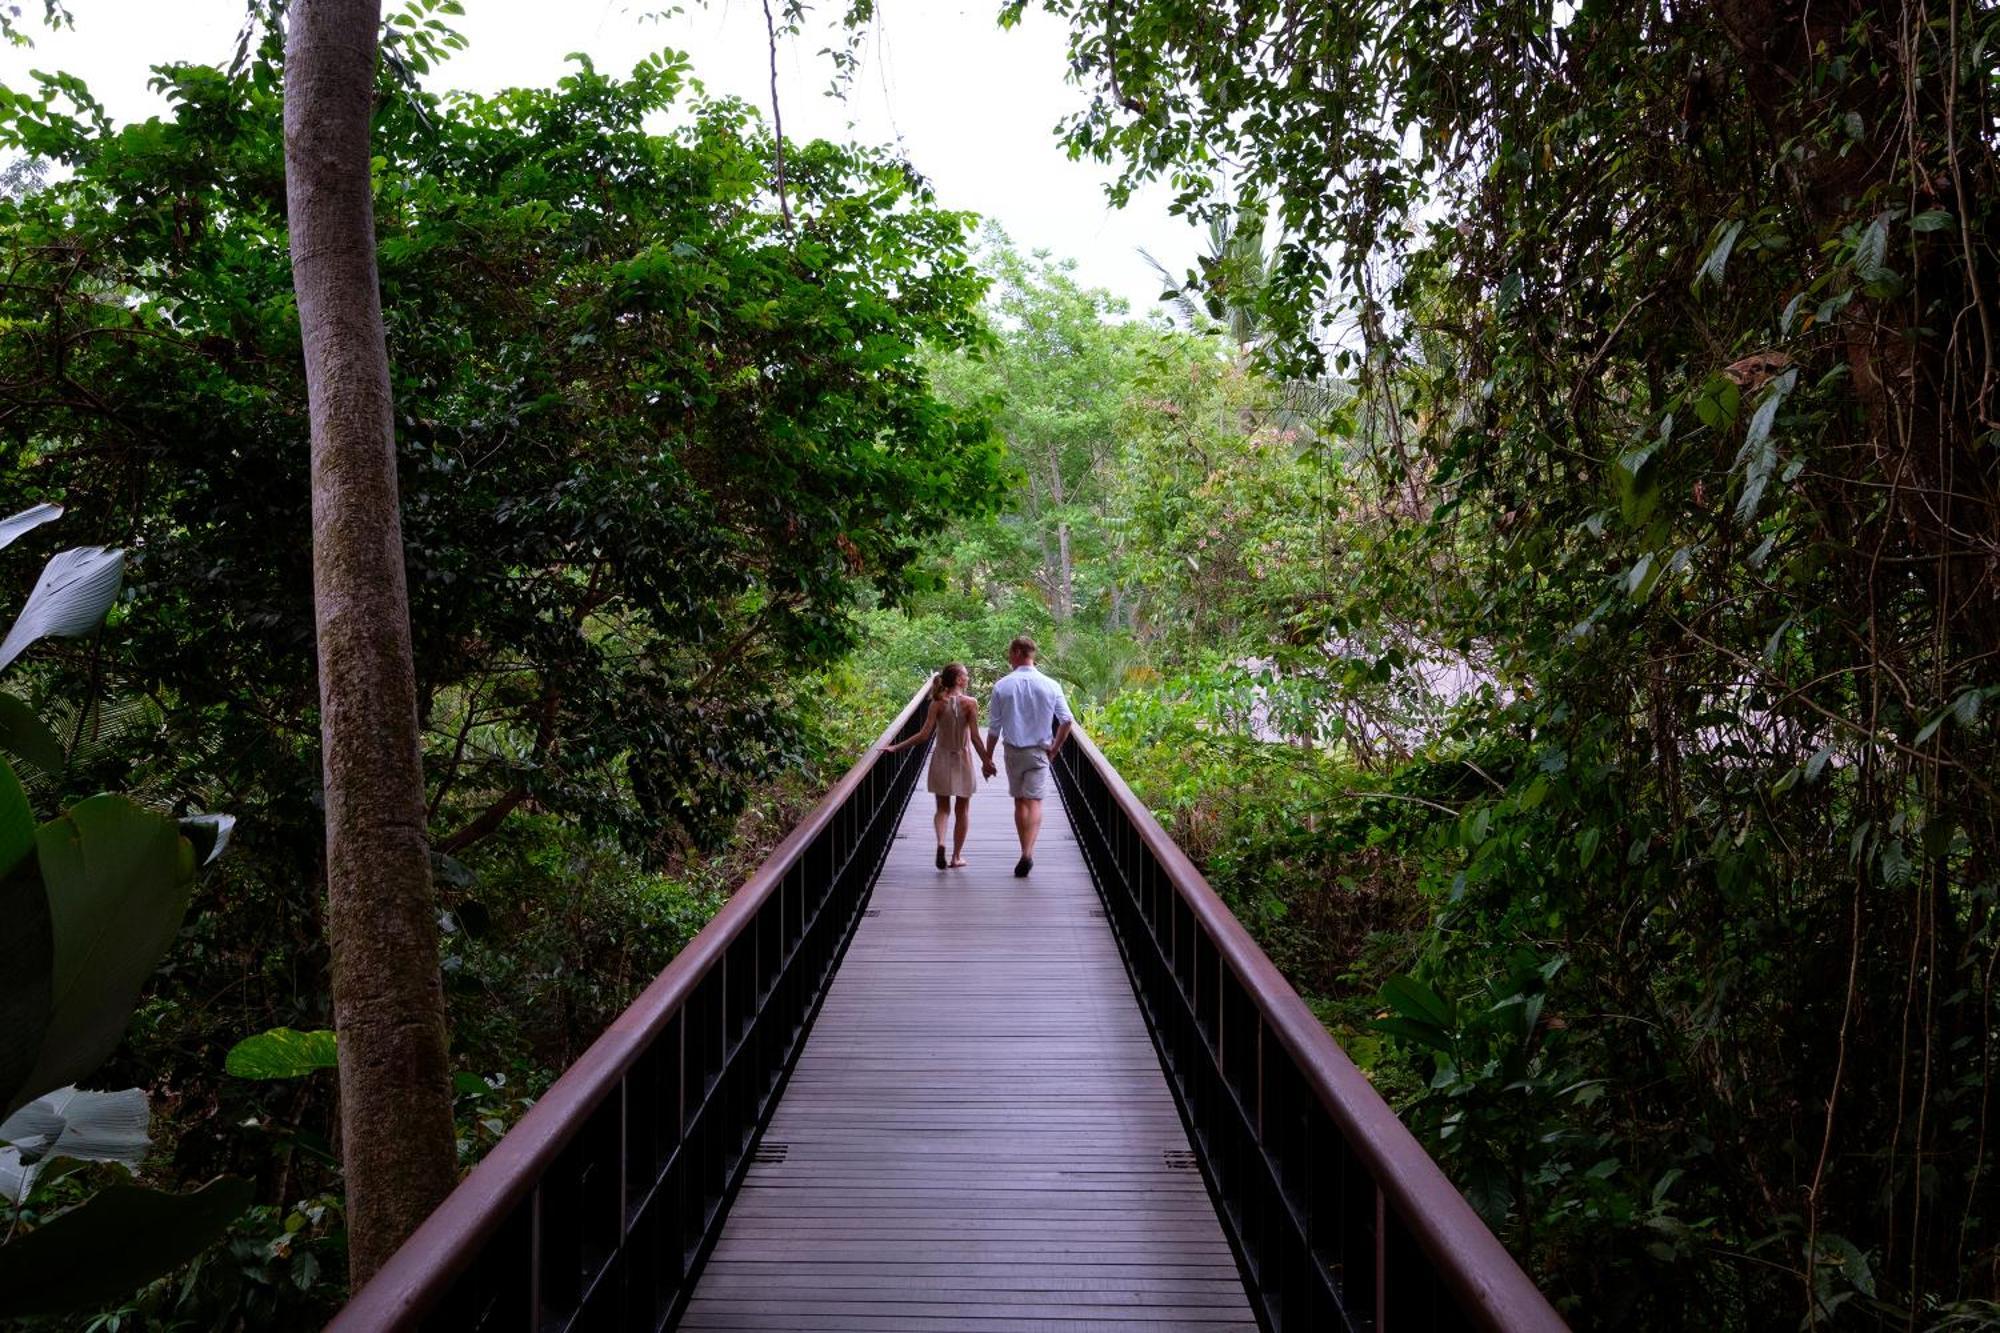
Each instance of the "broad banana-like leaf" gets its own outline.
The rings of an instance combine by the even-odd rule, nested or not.
[[[10,875],[0,876],[0,921],[5,927],[5,946],[0,948],[0,1118],[34,1095],[27,1087],[38,1060],[51,1015],[53,952],[52,929],[45,890],[30,862]]]
[[[141,989],[178,930],[190,896],[194,866],[192,848],[171,819],[147,811],[122,796],[94,796],[36,830],[37,861],[47,892],[53,943],[49,1020],[35,1067],[17,1097],[30,1097],[83,1079],[107,1058],[122,1036]]]
[[[124,552],[120,548],[80,547],[59,553],[46,564],[28,601],[4,640],[0,640],[0,669],[4,669],[31,644],[46,636],[74,636],[87,633],[99,624],[117,596],[122,580]]]
[[[224,1236],[229,1225],[253,1202],[251,1182],[224,1176],[189,1194],[174,1194],[131,1186],[111,1186],[33,1231],[0,1246],[0,1319],[92,1310],[114,1302],[193,1259]]]
[[[9,875],[26,860],[35,847],[35,826],[32,808],[12,768],[0,759],[0,878]]]
[[[59,1156],[88,1161],[118,1161],[135,1166],[142,1163],[151,1143],[148,1133],[150,1110],[144,1091],[135,1087],[111,1092],[82,1090],[72,1086],[39,1097],[0,1122],[0,1140],[20,1150],[30,1161]]]
[[[134,1088],[111,1092],[83,1091],[70,1086],[31,1101],[0,1123],[0,1138],[14,1158],[11,1172],[0,1162],[0,1193],[18,1204],[27,1196],[43,1166],[53,1159],[64,1157],[81,1161],[116,1161],[134,1169],[143,1162],[150,1147],[148,1103],[144,1091]]]
[[[60,1135],[64,1126],[64,1119],[54,1108],[48,1098],[36,1098],[0,1120],[0,1142],[20,1151],[27,1160],[36,1160]]]
[[[181,833],[191,842],[198,866],[210,864],[222,855],[228,844],[236,824],[236,817],[228,814],[200,814],[181,818],[178,822]]]
[[[17,1206],[27,1197],[39,1172],[39,1167],[25,1163],[19,1150],[9,1146],[0,1148],[0,1198]]]
[[[0,750],[26,760],[44,773],[57,775],[65,765],[65,753],[60,739],[24,701],[9,693],[0,692]]]
[[[242,1040],[230,1049],[225,1060],[225,1071],[233,1076],[248,1079],[285,1079],[301,1077],[318,1070],[336,1068],[336,1035],[330,1030],[297,1031],[288,1027],[278,1027]]]
[[[51,503],[42,503],[0,520],[0,550],[32,529],[60,517],[64,511],[62,505]]]
[[[34,823],[28,801],[10,767],[0,759],[0,938],[6,942],[0,949],[0,1118],[37,1092],[26,1087],[37,1061],[50,1016],[53,960],[52,928],[47,898],[33,859]]]

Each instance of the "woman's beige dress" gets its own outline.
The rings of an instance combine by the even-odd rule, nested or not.
[[[970,797],[977,792],[977,778],[971,736],[974,705],[968,696],[961,695],[943,700],[935,728],[935,741],[928,772],[927,789],[934,794],[955,797]]]

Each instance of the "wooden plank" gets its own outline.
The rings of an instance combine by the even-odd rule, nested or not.
[[[879,1333],[883,1330],[911,1333],[1095,1333],[1205,1333],[1209,1330],[1256,1330],[1255,1320],[1216,1310],[1138,1310],[1110,1311],[1100,1307],[1066,1307],[1055,1313],[1045,1310],[1029,1313],[1016,1308],[964,1306],[947,1312],[931,1308],[893,1313],[883,1308],[871,1312],[791,1310],[690,1310],[681,1323],[683,1329],[728,1329],[820,1331],[840,1330],[844,1333]]]
[[[1256,1325],[1202,1179],[1185,1164],[1189,1146],[1079,850],[1057,801],[1049,801],[1033,874],[1015,880],[1011,806],[1002,786],[990,783],[975,800],[967,869],[935,870],[928,794],[919,791],[904,815],[869,905],[681,1324],[684,1329],[837,1330],[914,1333],[936,1330],[1253,1330]]]
[[[895,1256],[877,1260],[864,1269],[833,1259],[817,1259],[808,1255],[787,1255],[782,1259],[710,1261],[705,1273],[744,1273],[765,1279],[795,1275],[803,1277],[867,1277],[924,1285],[929,1278],[982,1288],[1003,1276],[1050,1280],[1050,1292],[1070,1278],[1114,1285],[1141,1278],[1147,1281],[1238,1280],[1235,1263],[1185,1263],[1172,1268],[1169,1278],[1153,1263],[1121,1263],[1112,1259],[1055,1259],[1026,1276],[1006,1264],[954,1259],[947,1261],[918,1261]]]
[[[999,1265],[960,1265],[947,1267],[939,1265],[904,1265],[884,1272],[847,1265],[827,1265],[817,1272],[803,1273],[772,1265],[729,1265],[715,1270],[715,1295],[733,1292],[884,1290],[919,1293],[989,1291],[1041,1293],[1080,1292],[1091,1294],[1144,1292],[1150,1297],[1213,1296],[1233,1303],[1241,1298],[1241,1285],[1233,1269],[1219,1275],[1204,1270],[1164,1272],[1152,1266],[1095,1264],[1054,1266],[1048,1271],[1024,1274]]]
[[[975,1301],[925,1299],[928,1294],[899,1299],[868,1297],[847,1300],[844,1293],[828,1292],[799,1298],[781,1294],[708,1299],[707,1308],[713,1314],[733,1313],[754,1314],[789,1320],[834,1315],[865,1316],[891,1319],[914,1316],[952,1317],[1004,1315],[1022,1319],[1074,1319],[1080,1315],[1117,1322],[1174,1320],[1217,1321],[1232,1318],[1225,1308],[1169,1302],[1140,1305],[1076,1302],[1073,1293],[1056,1293],[1060,1300],[1044,1299],[1040,1293],[984,1293]]]

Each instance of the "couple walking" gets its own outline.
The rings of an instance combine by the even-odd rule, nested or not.
[[[965,866],[962,852],[969,828],[969,802],[978,786],[972,763],[976,754],[985,778],[996,775],[995,743],[1000,749],[1014,806],[1014,821],[1022,852],[1013,874],[1023,878],[1032,870],[1034,849],[1042,825],[1042,803],[1048,792],[1050,762],[1068,737],[1073,719],[1061,686],[1036,668],[1037,647],[1033,639],[1020,635],[1011,642],[1007,656],[1011,671],[994,685],[989,728],[982,746],[978,732],[979,702],[966,693],[967,673],[963,664],[951,663],[938,672],[927,716],[919,733],[886,748],[892,752],[919,745],[936,733],[938,740],[930,762],[927,787],[935,797],[936,865],[941,869]],[[950,860],[945,852],[946,830],[956,807]]]

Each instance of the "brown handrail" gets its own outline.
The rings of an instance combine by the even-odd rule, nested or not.
[[[364,1333],[417,1327],[533,1192],[556,1159],[575,1141],[640,1059],[680,1013],[820,837],[840,828],[851,801],[883,757],[883,748],[910,728],[931,691],[928,680],[858,761],[779,844],[717,914],[492,1149],[389,1261],[333,1319],[329,1333]],[[912,751],[895,757],[904,766],[912,761]]]
[[[1561,1333],[1567,1325],[1328,1032],[1179,847],[1080,728],[1071,733],[1076,752],[1090,766],[1118,816],[1144,848],[1256,1008],[1264,1029],[1273,1035],[1379,1190],[1378,1207],[1392,1212],[1418,1244],[1431,1270],[1447,1287],[1458,1310],[1475,1327],[1502,1333]],[[1398,1324],[1384,1317],[1383,1251],[1378,1237],[1372,1314],[1378,1331]],[[1262,1139],[1264,1077],[1257,1079],[1258,1123],[1252,1131]],[[1104,852],[1115,857],[1119,850],[1107,843]],[[1089,813],[1072,809],[1072,820]]]

